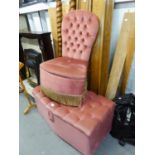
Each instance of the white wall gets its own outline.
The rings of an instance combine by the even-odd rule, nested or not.
[[[24,30],[22,29],[27,30],[28,30],[28,27],[26,21],[26,17],[24,15],[20,15],[19,18],[19,30]]]
[[[124,3],[126,2],[119,4],[115,4],[115,8],[113,13],[113,17],[112,32],[112,36],[110,52],[110,63],[109,70],[110,70],[113,58],[117,43],[119,34],[120,32],[122,22],[124,13],[127,12],[133,12],[135,9],[134,1],[133,3]],[[130,92],[134,93],[135,91],[135,60],[133,60],[132,66],[131,68],[130,75],[127,88],[126,93],[130,93]]]

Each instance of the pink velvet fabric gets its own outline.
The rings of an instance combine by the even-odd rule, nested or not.
[[[82,95],[84,91],[85,79],[78,79],[68,78],[61,76],[56,75],[45,70],[41,68],[40,69],[40,81],[41,85],[49,90],[51,90],[51,91],[59,94],[68,95],[75,95],[73,96],[78,95],[76,96],[81,95]]]
[[[87,63],[88,65],[87,61],[78,60],[66,57],[59,57],[57,58],[56,58],[52,60],[47,61],[41,64],[40,67],[42,69],[45,71],[46,71],[55,75],[57,75],[61,77],[64,77],[76,79],[85,79],[87,74]]]
[[[75,59],[88,61],[90,56],[92,46],[95,40],[98,31],[98,27],[99,27],[97,16],[92,13],[87,11],[77,10],[73,10],[75,11],[71,11],[65,16],[64,17],[62,23],[62,56],[73,58]]]
[[[54,92],[56,94],[67,96],[74,96],[82,98],[84,98],[84,92],[86,91],[87,71],[89,58],[91,50],[97,34],[99,23],[98,25],[98,20],[96,16],[92,13],[87,11],[75,10],[74,11],[70,11],[63,19],[62,24],[62,57],[56,58],[55,59],[44,62],[40,65],[40,76],[41,86],[48,89],[48,91]],[[82,101],[78,101],[77,105],[80,105]],[[66,104],[70,105],[68,100]]]
[[[111,129],[112,122],[115,106],[114,102],[113,102],[109,100],[104,97],[97,95],[92,92],[88,92],[86,96],[86,98],[82,107],[70,107],[59,104],[51,100],[47,97],[42,94],[39,86],[33,90],[33,94],[36,102],[38,110],[40,113],[44,118],[52,129],[63,139],[73,146],[85,155],[93,155],[93,154],[103,138],[105,138]]]

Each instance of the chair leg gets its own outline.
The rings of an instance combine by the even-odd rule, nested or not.
[[[24,84],[23,83],[22,79],[19,73],[19,79],[22,87],[24,91],[25,96],[28,101],[28,105],[26,109],[24,111],[24,115],[28,113],[33,107],[36,107],[36,104],[32,103],[32,101],[30,99]]]
[[[28,105],[24,111],[24,115],[26,115],[33,107],[36,108],[36,105],[31,103],[31,104]]]

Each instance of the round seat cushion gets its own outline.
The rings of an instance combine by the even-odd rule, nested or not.
[[[86,61],[73,59],[74,58],[62,57],[57,57],[59,58],[55,58],[55,59],[44,62],[40,65],[40,68],[52,74],[68,78],[79,79],[84,79],[86,78],[87,70],[87,65],[88,63]]]

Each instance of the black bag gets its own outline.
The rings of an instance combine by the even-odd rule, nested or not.
[[[125,94],[124,96],[116,97],[112,100],[116,103],[116,108],[114,114],[113,122],[112,126],[111,135],[119,140],[120,145],[124,146],[125,144],[125,142],[127,142],[131,144],[135,145],[135,96],[132,94]]]

